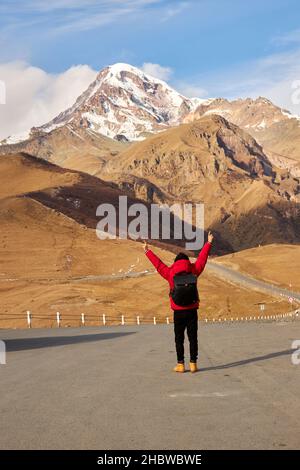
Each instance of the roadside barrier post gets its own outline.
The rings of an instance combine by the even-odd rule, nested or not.
[[[84,327],[85,323],[85,315],[83,312],[81,315],[81,323]]]
[[[106,317],[104,313],[102,316],[103,325],[105,326],[106,324]]]
[[[31,312],[29,311],[27,311],[27,320],[28,328],[31,328]]]
[[[60,312],[57,312],[56,315],[57,326],[59,329],[60,325]]]
[[[140,318],[141,317],[137,316],[137,325],[140,325]]]
[[[121,324],[124,325],[125,323],[124,315],[122,315],[121,320]]]
[[[153,317],[153,322],[155,326],[156,324],[156,317]]]

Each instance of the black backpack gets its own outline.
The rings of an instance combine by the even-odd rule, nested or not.
[[[175,304],[179,306],[187,306],[191,304],[195,303],[199,301],[199,297],[197,287],[197,276],[190,273],[183,272],[175,275],[173,279],[174,283],[174,288],[169,292]]]

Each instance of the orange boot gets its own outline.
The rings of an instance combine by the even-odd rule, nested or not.
[[[184,363],[177,363],[176,367],[173,370],[174,372],[183,373],[185,372],[185,367]]]
[[[190,372],[193,373],[197,372],[198,370],[197,363],[193,362],[190,362]]]

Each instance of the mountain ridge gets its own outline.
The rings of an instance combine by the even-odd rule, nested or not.
[[[41,132],[47,133],[63,125],[72,123],[79,127],[90,128],[107,137],[126,140],[137,140],[142,139],[145,133],[152,133],[171,125],[177,124],[183,116],[195,109],[204,100],[197,98],[190,99],[185,97],[172,88],[165,82],[152,76],[129,64],[119,63],[106,67],[99,72],[96,78],[89,86],[77,99],[73,105],[60,113],[47,123],[41,126],[31,128],[30,137],[38,136]],[[11,137],[12,143],[16,143],[15,138]],[[10,143],[9,138],[4,143]]]
[[[43,125],[17,136],[12,136],[0,142],[0,153],[10,152],[10,145],[23,145],[28,146],[28,142],[44,140],[54,131],[67,126],[72,128],[73,132],[82,133],[84,129],[95,136],[104,136],[113,140],[125,142],[143,140],[153,134],[181,124],[193,121],[204,115],[219,114],[251,134],[263,147],[274,164],[289,171],[296,176],[300,176],[300,118],[277,106],[264,97],[229,100],[222,98],[213,98],[205,99],[185,97],[165,82],[152,76],[129,64],[117,63],[104,68],[98,74],[96,78],[77,99],[74,104]],[[12,147],[13,150],[23,150],[19,147]]]

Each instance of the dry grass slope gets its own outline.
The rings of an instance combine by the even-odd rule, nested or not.
[[[22,154],[0,157],[0,221],[1,225],[0,246],[0,288],[1,296],[0,327],[26,327],[26,310],[33,312],[33,326],[55,326],[55,312],[61,311],[63,326],[80,324],[80,314],[85,312],[87,324],[99,324],[103,313],[119,319],[122,314],[134,321],[137,315],[141,315],[141,321],[152,321],[154,315],[161,322],[170,314],[168,300],[168,285],[156,274],[134,279],[114,280],[113,276],[131,271],[143,271],[151,268],[138,243],[128,240],[98,240],[95,233],[95,218],[94,207],[88,208],[89,204],[112,200],[118,196],[119,190],[95,178],[77,172],[65,170],[50,164]],[[239,316],[247,304],[247,315],[258,313],[258,302],[264,300],[268,305],[268,313],[272,314],[287,311],[288,305],[260,294],[236,287],[205,273],[199,281],[201,300],[201,315],[208,318],[222,316],[232,317]],[[174,256],[170,251],[154,248],[170,264]],[[100,275],[112,275],[111,280],[97,280]],[[82,202],[79,206],[75,204],[76,198]]]

